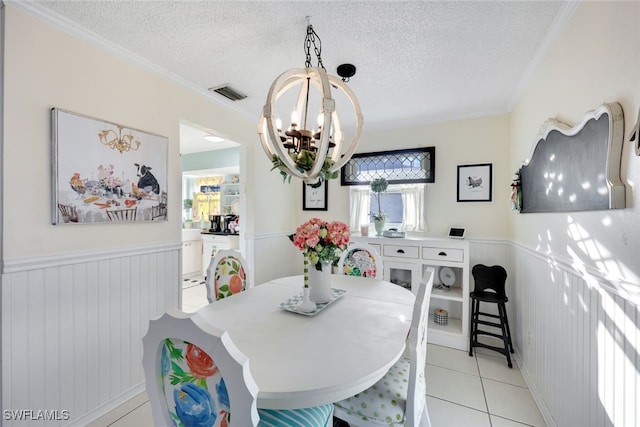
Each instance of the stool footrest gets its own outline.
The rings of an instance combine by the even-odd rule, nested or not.
[[[489,345],[474,341],[473,343],[473,347],[481,347],[489,349],[500,353],[508,357],[509,357],[508,353],[508,349],[503,348]]]
[[[501,340],[503,339],[503,335],[498,334],[486,331],[481,330],[477,330],[473,332],[475,336],[476,335],[485,335],[490,336],[501,339]]]
[[[472,320],[473,323],[480,324],[497,328],[501,328],[502,327],[501,324],[498,323],[481,320]]]
[[[477,315],[481,315],[498,319],[500,319],[500,316],[498,315],[477,311],[479,312],[476,312]]]

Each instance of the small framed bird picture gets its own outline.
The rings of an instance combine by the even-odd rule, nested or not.
[[[477,164],[457,165],[457,202],[492,202],[492,163]]]

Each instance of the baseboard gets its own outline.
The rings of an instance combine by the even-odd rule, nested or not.
[[[71,427],[91,427],[91,423],[95,422],[126,403],[139,396],[145,392],[145,383],[142,382],[107,402],[77,418],[73,418],[71,422],[66,426]],[[106,425],[110,424],[118,419],[123,415],[113,414],[113,421],[108,421],[105,417],[104,423],[100,422],[99,425]]]

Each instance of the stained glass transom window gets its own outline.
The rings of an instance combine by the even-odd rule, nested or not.
[[[374,178],[385,177],[390,184],[417,183],[435,183],[435,147],[426,147],[424,148],[355,154],[341,169],[341,185],[368,185]]]

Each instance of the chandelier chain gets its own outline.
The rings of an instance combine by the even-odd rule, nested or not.
[[[305,50],[306,56],[305,67],[308,68],[312,67],[311,58],[311,45],[313,45],[314,52],[316,56],[317,60],[317,67],[320,68],[326,72],[326,70],[322,62],[321,53],[321,39],[313,29],[312,25],[307,25],[307,32],[305,40]],[[318,42],[316,45],[316,38]]]

